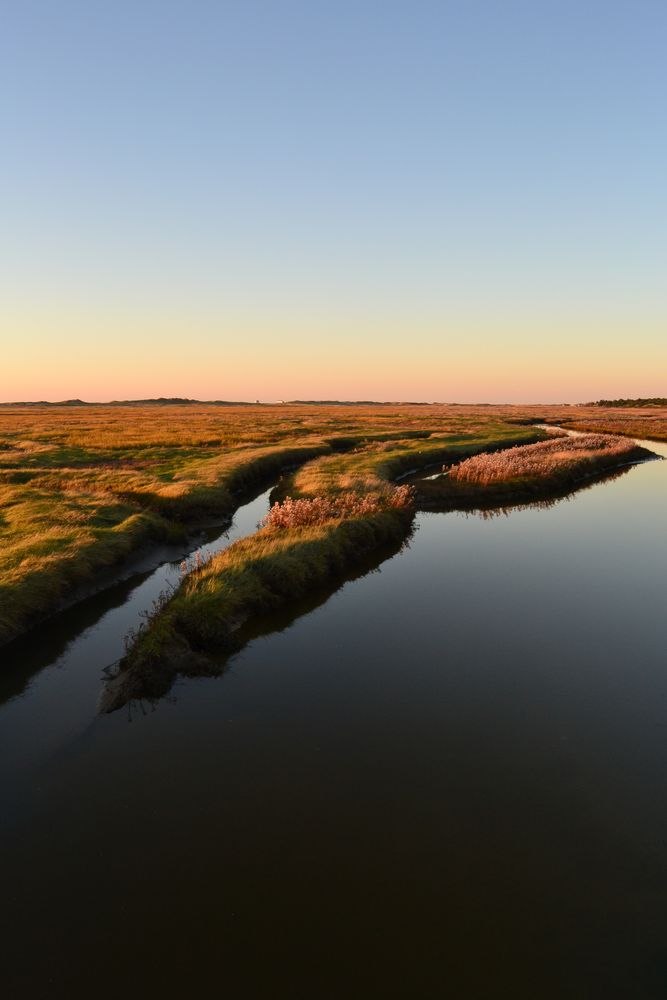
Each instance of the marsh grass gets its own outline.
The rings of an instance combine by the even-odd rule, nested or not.
[[[120,663],[118,675],[109,686],[102,706],[110,711],[131,698],[155,696],[167,690],[175,674],[217,672],[220,657],[238,648],[240,626],[329,584],[383,545],[408,537],[414,509],[414,489],[408,485],[396,486],[391,480],[407,469],[423,467],[438,458],[468,455],[487,447],[497,447],[521,441],[545,438],[546,433],[488,420],[486,425],[468,421],[469,432],[443,426],[425,434],[407,436],[397,429],[391,439],[387,433],[360,440],[340,454],[321,455],[299,468],[290,481],[297,493],[274,505],[254,535],[239,541],[186,575],[178,591],[142,633]]]
[[[663,441],[667,441],[667,408],[637,412],[631,409],[624,411],[614,410],[609,412],[576,419],[570,425],[575,429],[585,432],[594,432],[625,436],[640,439]]]
[[[383,494],[392,489],[391,482],[401,476],[439,462],[452,461],[487,449],[540,440],[547,436],[543,431],[500,422],[491,419],[482,425],[469,421],[469,431],[448,433],[444,430],[432,433],[425,439],[408,439],[404,437],[392,440],[364,442],[352,451],[339,455],[325,455],[307,464],[294,475],[291,486],[295,496],[326,496],[349,492]]]
[[[423,509],[460,510],[529,503],[566,495],[593,479],[609,475],[631,463],[654,458],[653,453],[627,439],[600,435],[558,436],[541,442],[473,456],[451,467],[444,467],[445,475],[421,481],[416,485],[417,504]]]
[[[350,493],[387,499],[399,476],[437,462],[451,462],[477,452],[538,439],[543,434],[525,425],[535,422],[568,420],[577,427],[585,420],[624,422],[627,415],[619,409],[608,415],[598,407],[378,406],[200,406],[43,408],[0,407],[0,644],[18,635],[77,596],[97,586],[101,572],[127,561],[140,549],[164,541],[183,541],[201,522],[223,522],[234,512],[240,495],[273,480],[285,469],[298,470],[283,486],[294,500],[333,497]],[[641,411],[641,437],[658,436],[665,411]]]
[[[499,452],[482,454],[467,459],[452,467],[449,473],[451,479],[483,486],[527,479],[548,481],[563,474],[589,474],[602,465],[617,464],[624,460],[630,460],[636,450],[634,442],[621,438],[590,434],[580,436],[558,436],[545,441],[523,446],[515,446]]]
[[[329,520],[321,524],[305,525],[284,530],[266,527],[247,538],[238,541],[187,576],[178,590],[136,636],[116,675],[107,686],[101,705],[102,711],[112,711],[134,698],[158,697],[167,692],[178,672],[190,675],[216,673],[222,668],[224,656],[240,648],[242,641],[240,629],[249,619],[275,611],[313,593],[338,579],[381,546],[405,540],[412,518],[409,512],[392,509],[357,518]]]
[[[376,514],[383,510],[410,510],[414,505],[414,489],[409,486],[398,486],[382,494],[369,493],[365,494],[351,492],[339,494],[333,497],[321,497],[294,499],[288,496],[282,503],[275,502],[259,527],[282,530],[325,524],[329,521],[358,518]]]
[[[394,451],[406,457],[411,449],[429,449],[433,435],[463,436],[480,431],[495,422],[485,413],[465,413],[453,407],[302,407],[298,406],[190,407],[0,408],[0,644],[13,638],[87,589],[95,589],[100,572],[125,561],[142,548],[163,541],[183,541],[187,532],[204,521],[224,521],[234,512],[239,495],[277,477],[282,470],[301,466],[312,458],[336,455],[337,450],[360,455],[373,466],[372,481],[384,492],[384,467]]]

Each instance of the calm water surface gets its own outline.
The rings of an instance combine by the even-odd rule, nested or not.
[[[348,583],[321,606],[276,632],[254,639],[217,679],[181,681],[159,706],[96,716],[103,667],[121,654],[123,632],[176,567],[119,585],[5,654],[0,722],[0,779],[2,787],[3,980],[8,997],[146,996],[323,997],[655,998],[667,996],[667,674],[666,668],[667,462],[649,462],[547,509],[517,509],[500,516],[421,514],[411,545],[374,572]],[[241,514],[236,534],[250,532],[268,504],[264,495]]]

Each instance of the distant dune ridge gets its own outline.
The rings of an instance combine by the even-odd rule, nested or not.
[[[76,407],[99,406],[144,406],[151,405],[160,406],[183,405],[203,405],[226,406],[253,405],[250,401],[202,400],[178,397],[158,397],[154,398],[127,400],[114,400],[107,402],[86,401],[79,399],[71,399],[59,401],[48,401],[44,400],[36,401],[6,402],[0,403],[0,406],[15,407]]]
[[[35,401],[0,402],[0,406],[15,407],[74,407],[97,406],[144,406],[151,405],[160,406],[183,405],[230,406],[277,405],[355,406],[425,406],[442,404],[419,401],[385,401],[363,400],[298,400],[256,401],[207,400],[179,397],[159,397],[153,398],[126,400],[113,400],[108,402],[86,401],[77,398],[58,401],[39,400]]]
[[[304,406],[420,406],[441,405],[460,406],[469,405],[482,406],[515,405],[510,403],[504,404],[479,402],[475,403],[452,403],[444,404],[440,402],[384,400],[299,399],[283,400],[203,400],[185,397],[158,397],[138,399],[102,401],[87,401],[77,398],[57,401],[37,400],[6,402],[0,402],[1,407],[44,407],[129,406],[194,406],[198,405],[215,406],[287,405]],[[542,405],[611,407],[620,408],[661,407],[667,406],[667,397],[652,397],[648,398],[623,398],[571,404],[544,404]]]

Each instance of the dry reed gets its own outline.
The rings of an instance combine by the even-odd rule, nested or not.
[[[310,498],[294,499],[288,496],[282,503],[275,503],[261,523],[261,527],[276,529],[287,529],[324,524],[331,520],[357,518],[375,514],[385,509],[408,510],[413,505],[414,489],[408,486],[395,487],[388,495],[381,495],[376,493],[364,494],[349,492],[331,498],[320,496]]]
[[[483,486],[523,478],[548,478],[594,461],[601,456],[620,459],[636,450],[635,444],[631,440],[600,435],[587,434],[575,437],[558,437],[542,442],[510,448],[499,452],[485,453],[468,458],[450,470],[450,476],[454,479]]]

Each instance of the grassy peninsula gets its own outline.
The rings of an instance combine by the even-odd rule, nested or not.
[[[577,484],[635,462],[650,458],[652,453],[625,438],[595,434],[563,435],[536,443],[511,447],[495,453],[489,452],[472,457],[444,470],[441,477],[421,482],[418,488],[418,502],[425,507],[471,506],[480,503],[514,503],[542,498],[573,489]]]
[[[242,641],[241,627],[250,620],[286,604],[339,578],[379,547],[407,538],[414,513],[413,489],[393,483],[403,473],[486,450],[546,437],[543,431],[491,420],[465,433],[446,434],[443,428],[425,436],[422,431],[407,435],[405,428],[373,435],[351,448],[349,439],[334,442],[345,451],[319,456],[303,466],[284,482],[283,493],[292,494],[274,509],[256,534],[237,542],[205,564],[190,571],[175,594],[163,604],[134,638],[104,696],[103,707],[110,711],[133,698],[163,694],[177,674],[210,673],[220,669],[219,656],[237,649]]]

